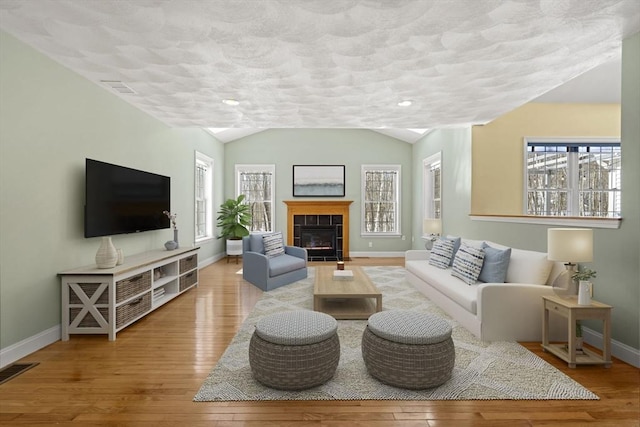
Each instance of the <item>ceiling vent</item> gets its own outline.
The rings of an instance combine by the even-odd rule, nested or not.
[[[112,80],[101,80],[101,84],[102,83],[107,86],[119,93],[124,94],[136,94],[136,92],[126,84],[120,81]]]

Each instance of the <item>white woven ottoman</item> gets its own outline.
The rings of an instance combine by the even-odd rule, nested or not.
[[[438,386],[450,379],[455,361],[455,350],[451,336],[452,328],[445,320],[437,316],[413,311],[394,310],[376,313],[369,317],[367,326],[363,334],[362,343],[362,353],[365,364],[370,375],[384,383],[397,387],[411,389],[422,389]]]
[[[250,342],[249,353],[249,361],[254,378],[265,386],[283,390],[301,390],[320,385],[332,378],[337,368],[340,356],[340,345],[337,333],[337,321],[330,315],[313,311],[292,311],[267,316],[258,321]]]

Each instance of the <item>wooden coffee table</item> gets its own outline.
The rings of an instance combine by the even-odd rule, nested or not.
[[[367,319],[372,314],[382,310],[382,294],[372,283],[368,277],[357,265],[350,268],[353,272],[353,280],[333,280],[334,266],[329,267],[317,266],[314,289],[314,310],[326,313],[337,319]]]

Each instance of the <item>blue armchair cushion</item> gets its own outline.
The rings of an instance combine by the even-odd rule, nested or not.
[[[256,252],[261,254],[265,254],[264,246],[263,241],[263,234],[255,233],[251,233],[249,237],[250,245],[250,249],[252,252]]]
[[[269,259],[269,277],[273,277],[281,275],[288,272],[304,268],[306,267],[306,261],[305,259],[286,254]]]
[[[269,258],[274,258],[285,254],[282,232],[274,232],[276,233],[267,234],[263,235],[264,254]]]

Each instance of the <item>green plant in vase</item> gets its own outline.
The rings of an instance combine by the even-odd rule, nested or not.
[[[580,269],[571,275],[572,279],[578,281],[587,281],[592,278],[596,277],[597,272],[593,270],[583,268],[581,271]]]
[[[227,241],[227,255],[242,255],[242,245],[241,238],[250,234],[248,227],[251,223],[251,218],[250,206],[244,203],[245,195],[241,195],[234,199],[227,199],[219,208],[217,220],[217,225],[221,230],[218,238],[225,238]]]
[[[584,268],[580,269],[571,275],[573,280],[580,282],[582,287],[582,282],[587,282],[592,278],[595,278],[597,273],[593,270]],[[576,351],[582,351],[583,339],[583,334],[581,322],[578,320],[576,323]],[[585,285],[588,287],[591,285],[588,283]],[[590,297],[587,298],[590,300]]]

